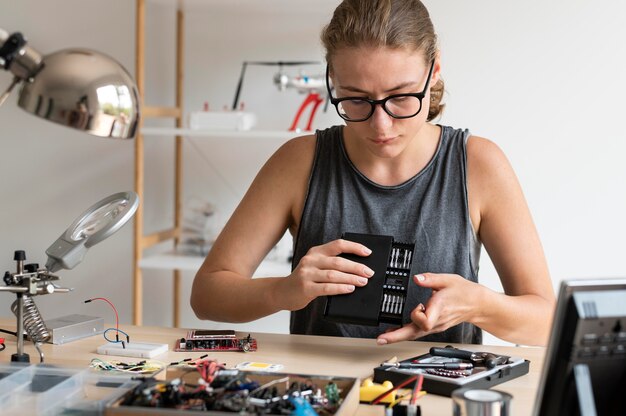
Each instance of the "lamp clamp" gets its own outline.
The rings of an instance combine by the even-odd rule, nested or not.
[[[8,37],[0,47],[0,63],[5,69],[9,69],[13,60],[19,53],[19,52],[27,42],[23,35],[19,32],[15,32]]]

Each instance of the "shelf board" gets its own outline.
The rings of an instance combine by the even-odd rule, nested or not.
[[[201,256],[189,255],[171,252],[168,252],[149,256],[147,256],[141,259],[138,266],[143,269],[174,270],[197,272],[203,262],[205,257]],[[269,260],[263,260],[255,272],[253,277],[270,277],[285,276],[291,273],[291,265],[287,261]]]
[[[276,138],[289,139],[300,136],[314,133],[309,131],[304,132],[280,130],[218,130],[204,130],[184,128],[143,127],[140,132],[146,136],[177,136],[196,137],[219,138]]]

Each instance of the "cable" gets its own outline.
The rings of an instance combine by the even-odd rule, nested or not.
[[[125,336],[127,340],[129,339],[129,335],[125,332],[116,328],[107,328],[103,333],[103,337],[109,342],[114,343],[125,342],[119,340],[119,335],[117,334],[121,333]],[[116,338],[115,340],[109,339],[105,334],[109,331],[116,331]]]
[[[418,377],[411,394],[410,405],[415,405],[417,400],[420,396],[421,391],[424,378],[422,374],[419,374]]]
[[[371,401],[370,403],[371,405],[375,405],[377,404],[388,395],[394,391],[400,389],[405,386],[411,383],[416,381],[418,377],[416,376],[412,376],[396,386],[393,387],[382,393]]]
[[[168,366],[173,366],[187,364],[194,367],[197,366],[200,361],[209,356],[207,355],[209,354],[205,354],[195,359],[193,358],[185,358],[178,361],[172,362]]]
[[[17,337],[17,332],[6,330],[4,329],[0,329],[0,332],[15,336]]]
[[[165,368],[165,364],[159,361],[145,360],[134,363],[128,363],[116,361],[105,361],[98,358],[93,358],[89,366],[100,371],[114,371],[137,374],[149,374],[158,372]]]
[[[101,297],[95,297],[97,298],[92,298],[84,301],[84,303],[89,303],[96,300],[101,300],[107,302],[111,307],[114,310],[116,319],[116,324],[115,328],[110,328],[104,331],[103,335],[105,339],[109,342],[114,343],[122,343],[122,347],[125,348],[126,344],[130,342],[128,334],[123,331],[119,330],[119,319],[117,310],[113,304],[107,298]],[[111,340],[106,336],[106,332],[111,330],[115,330],[116,332],[115,340]],[[119,339],[119,335],[120,331],[126,338],[126,342]]]

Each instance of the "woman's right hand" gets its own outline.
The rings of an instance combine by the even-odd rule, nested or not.
[[[312,300],[320,296],[352,293],[356,286],[362,287],[367,284],[369,277],[373,276],[374,271],[362,264],[339,256],[341,254],[352,254],[365,257],[371,255],[371,250],[359,243],[346,240],[338,239],[322,245],[313,247],[303,256],[291,275],[280,281],[279,288],[276,292],[277,302],[284,305],[281,309],[293,311],[301,309],[308,305]]]

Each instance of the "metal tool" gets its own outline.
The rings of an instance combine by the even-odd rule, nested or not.
[[[475,352],[449,347],[441,348],[433,347],[429,351],[430,355],[444,357],[461,359],[469,361],[475,366],[485,367],[491,369],[499,365],[508,363],[510,357],[508,356],[500,355],[488,352]]]
[[[473,368],[473,364],[464,362],[444,362],[446,363],[438,362],[414,363],[392,362],[385,362],[380,365],[383,367],[393,367],[403,369],[436,369],[459,370],[469,370]]]

